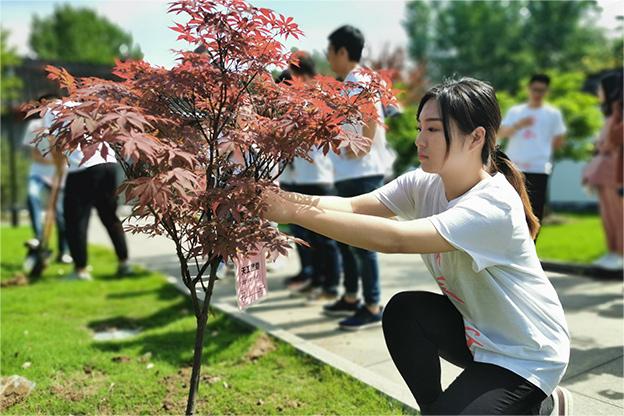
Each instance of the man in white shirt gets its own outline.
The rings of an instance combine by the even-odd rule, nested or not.
[[[345,294],[336,303],[324,306],[324,313],[333,316],[353,315],[339,323],[341,328],[347,330],[356,330],[381,324],[382,309],[379,304],[380,296],[379,271],[377,253],[339,243],[343,264]],[[339,155],[332,153],[331,157],[334,168],[334,177],[337,194],[342,197],[352,197],[370,192],[383,185],[383,180],[387,167],[385,130],[378,120],[371,120],[364,126],[346,125],[342,128],[356,132],[373,140],[370,150],[365,156],[358,157],[345,150]],[[364,38],[360,30],[352,26],[347,25],[339,28],[329,35],[328,40],[327,58],[333,72],[346,83],[366,82],[366,77],[359,73],[359,64],[364,46]],[[357,295],[360,278],[362,280],[364,304],[360,306]],[[381,103],[377,101],[376,105],[380,121],[383,120],[383,111]],[[354,96],[360,92],[355,88],[349,93]]]
[[[498,134],[499,139],[508,138],[509,142],[506,149],[507,155],[519,168],[525,174],[527,188],[534,213],[541,221],[543,217],[544,206],[546,202],[548,179],[552,169],[552,159],[553,151],[563,147],[566,128],[561,112],[556,108],[543,102],[549,90],[550,78],[543,74],[536,74],[531,77],[528,87],[529,97],[529,102],[514,106],[509,110],[502,121]]]

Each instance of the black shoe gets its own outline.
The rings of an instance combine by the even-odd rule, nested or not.
[[[116,273],[117,277],[126,277],[133,276],[136,274],[130,264],[125,263],[119,265]]]
[[[357,312],[360,305],[360,301],[358,300],[355,302],[348,302],[344,299],[344,295],[334,303],[328,304],[323,307],[323,313],[328,316],[337,317],[350,316]]]
[[[379,306],[379,312],[375,314],[370,311],[366,305],[362,305],[355,314],[351,317],[341,321],[339,324],[340,329],[351,331],[356,331],[363,329],[379,326],[382,324],[383,307]]]
[[[289,277],[284,280],[284,286],[288,287],[290,285],[294,283],[297,283],[305,281],[309,279],[309,277],[301,273],[297,275]]]

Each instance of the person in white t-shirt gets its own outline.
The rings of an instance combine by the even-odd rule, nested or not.
[[[340,275],[340,255],[336,241],[292,224],[291,229],[294,236],[308,242],[310,246],[297,245],[301,266],[300,272],[296,275],[286,279],[286,286],[295,294],[306,295],[309,301],[332,301],[337,298]],[[280,185],[283,189],[308,195],[333,195],[333,169],[331,161],[328,156],[323,154],[322,149],[312,149],[309,154],[310,160],[299,157],[294,158],[285,168],[280,178]],[[317,73],[314,61],[308,53],[298,50],[293,56],[293,61],[287,70],[283,71],[278,80],[287,84],[294,78],[298,79],[304,82],[312,82]]]
[[[324,307],[323,312],[330,316],[348,316],[339,323],[340,328],[346,330],[356,330],[381,325],[379,271],[376,251],[339,243],[343,266],[345,294],[335,302]],[[344,197],[353,197],[371,192],[383,185],[384,176],[391,163],[385,136],[385,128],[379,123],[383,118],[383,110],[381,102],[377,100],[376,105],[379,120],[369,120],[365,126],[343,125],[343,129],[372,139],[372,144],[368,153],[359,157],[344,149],[340,154],[330,153],[334,171],[334,185],[339,196]],[[350,25],[346,25],[337,29],[328,36],[327,59],[333,72],[346,83],[367,83],[367,77],[361,73],[359,64],[364,46],[364,37],[360,30]],[[364,302],[361,306],[358,294],[361,279]],[[356,86],[348,93],[353,96],[359,94],[360,89]]]
[[[74,263],[74,272],[68,279],[87,281],[93,279],[88,269],[87,237],[88,227],[92,209],[95,208],[102,223],[111,239],[118,260],[117,277],[128,276],[134,274],[128,262],[128,248],[122,224],[116,213],[117,205],[117,197],[116,193],[117,183],[116,170],[117,162],[113,149],[106,143],[101,143],[94,154],[87,159],[79,146],[67,155],[68,170],[63,203],[64,207],[64,217],[66,225],[67,238]],[[80,103],[68,102],[64,104],[69,107],[78,107]],[[103,157],[100,150],[105,147],[107,151]]]
[[[419,291],[402,292],[393,296],[383,312],[383,331],[391,357],[424,414],[570,414],[571,396],[567,390],[558,386],[569,363],[570,339],[563,309],[554,288],[541,267],[533,241],[540,225],[532,211],[521,173],[496,145],[496,133],[502,119],[494,90],[489,84],[469,78],[447,81],[426,93],[418,108],[419,135],[416,140],[421,168],[407,173],[374,192],[351,198],[306,196],[285,192],[266,192],[264,199],[267,204],[266,218],[283,223],[294,223],[347,244],[386,253],[420,253],[442,294]],[[440,384],[440,357],[465,369],[445,391]],[[392,220],[395,215],[406,221]]]
[[[43,234],[43,226],[42,222],[43,212],[42,196],[44,189],[50,194],[57,168],[55,161],[50,151],[49,135],[36,142],[34,142],[40,129],[49,128],[52,120],[51,114],[47,113],[43,118],[36,118],[29,121],[27,125],[23,140],[23,145],[31,149],[32,162],[29,169],[27,204],[34,234],[37,240],[41,241]],[[55,214],[58,250],[56,261],[65,264],[71,264],[73,260],[70,255],[66,237],[63,209],[63,195],[65,183],[64,177],[61,182],[61,188],[58,194],[55,209]],[[56,97],[53,95],[46,95],[41,99],[50,99]]]
[[[508,138],[509,142],[506,148],[506,153],[509,157],[524,174],[529,195],[534,212],[541,222],[547,198],[548,181],[552,168],[552,159],[553,151],[563,147],[566,128],[561,112],[556,108],[544,102],[549,88],[550,80],[549,76],[542,74],[535,74],[530,79],[528,87],[529,102],[511,107],[502,121],[498,134],[499,138]]]

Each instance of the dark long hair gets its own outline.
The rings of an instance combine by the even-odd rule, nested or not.
[[[448,155],[451,141],[451,120],[461,132],[468,134],[480,127],[485,129],[485,142],[481,152],[481,162],[486,166],[490,175],[500,171],[515,189],[521,198],[529,231],[533,239],[537,234],[540,226],[539,221],[533,212],[526,188],[524,175],[514,165],[496,143],[496,135],[501,123],[501,115],[499,106],[493,87],[482,81],[471,78],[464,78],[457,80],[448,80],[430,89],[422,98],[419,105],[417,114],[418,118],[427,101],[433,98],[437,101],[443,125],[445,140],[447,145],[446,150]]]

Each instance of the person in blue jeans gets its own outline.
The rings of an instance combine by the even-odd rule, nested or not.
[[[23,145],[31,149],[32,160],[28,177],[27,198],[27,205],[34,235],[40,243],[43,235],[43,213],[47,205],[43,198],[44,190],[50,195],[56,169],[53,159],[50,154],[45,154],[49,145],[47,138],[37,143],[33,142],[39,129],[46,127],[51,120],[47,115],[42,119],[36,119],[30,120],[27,126],[23,141]],[[57,262],[68,264],[72,263],[66,238],[63,203],[64,179],[57,198],[55,209],[55,216],[57,232],[58,249]],[[42,98],[51,98],[47,96]]]
[[[331,316],[350,316],[339,323],[341,329],[354,330],[381,325],[383,309],[380,305],[379,267],[376,252],[339,243],[343,266],[345,294],[335,302],[324,307],[324,313]],[[368,193],[380,187],[388,167],[388,161],[385,155],[386,144],[385,131],[378,121],[383,119],[383,109],[380,101],[376,103],[379,120],[371,120],[364,126],[342,125],[343,129],[368,137],[373,141],[369,152],[363,156],[357,157],[348,151],[344,151],[340,154],[330,153],[334,169],[334,178],[337,194],[341,197],[352,197]],[[329,43],[326,55],[333,72],[346,83],[366,83],[366,76],[361,74],[359,64],[364,46],[364,37],[359,29],[347,25],[339,28],[328,36]],[[358,297],[359,283],[361,278],[362,284],[364,304],[360,304]],[[348,94],[356,96],[360,91],[354,87]]]

